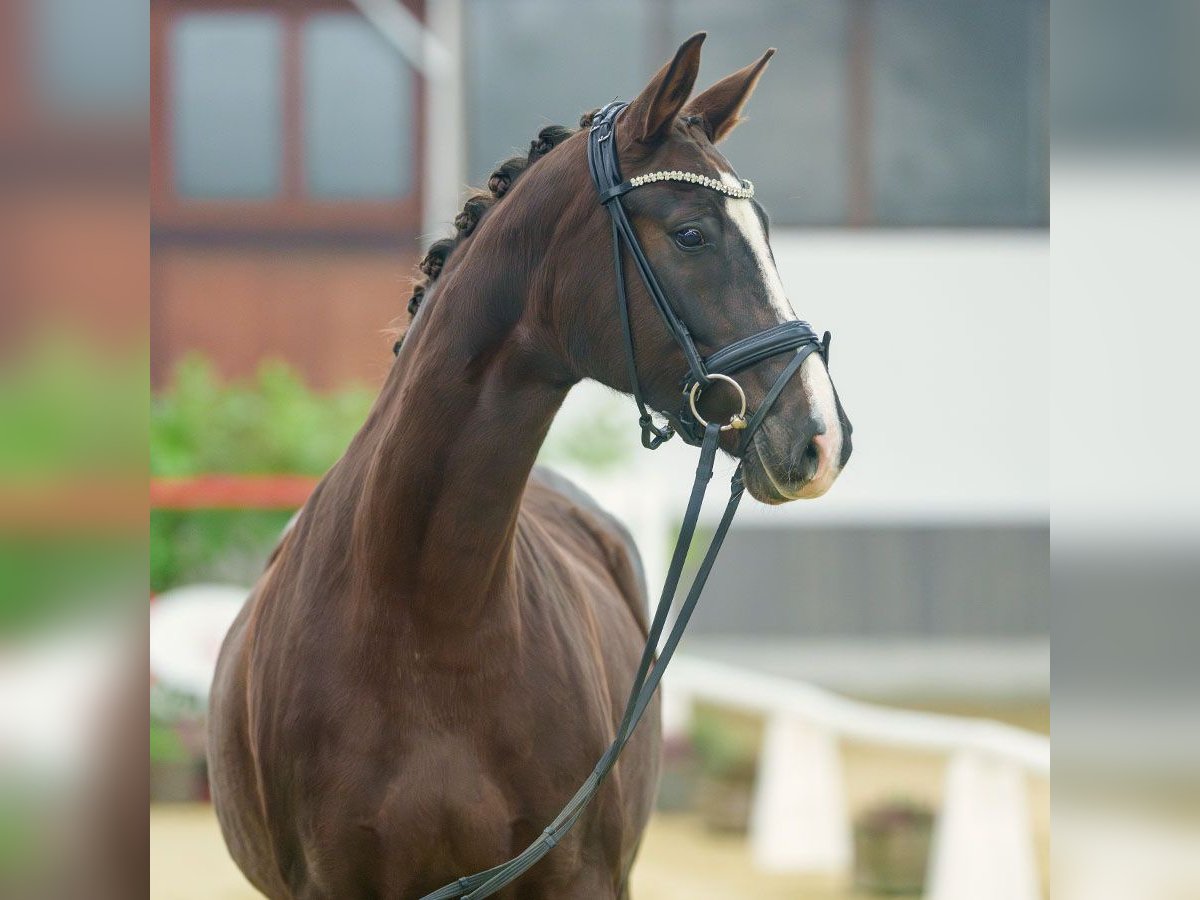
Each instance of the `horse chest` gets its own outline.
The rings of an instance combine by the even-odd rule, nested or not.
[[[563,683],[561,705],[548,706],[547,694],[532,694],[533,684],[547,685],[546,678],[563,674],[536,667],[489,693],[489,705],[481,708],[469,692],[459,700],[475,712],[447,719],[430,714],[411,720],[401,740],[403,749],[388,759],[385,796],[378,813],[377,826],[384,843],[403,850],[397,860],[417,858],[442,880],[447,872],[462,872],[490,866],[528,846],[551,820],[587,774],[611,737],[611,720],[607,710],[566,700],[573,687]],[[548,862],[542,877],[567,880],[588,866],[610,867],[620,856],[628,826],[617,778],[611,788]]]

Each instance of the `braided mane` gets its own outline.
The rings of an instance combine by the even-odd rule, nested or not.
[[[489,177],[486,189],[472,191],[465,202],[461,212],[454,218],[455,235],[434,241],[417,267],[420,273],[413,280],[413,290],[407,306],[410,321],[416,314],[425,295],[439,277],[455,248],[471,235],[487,211],[502,199],[525,170],[575,133],[575,129],[560,125],[549,125],[539,131],[525,156],[514,156],[500,163]],[[581,116],[580,127],[589,127],[596,110]],[[398,339],[393,349],[398,352],[402,340]]]

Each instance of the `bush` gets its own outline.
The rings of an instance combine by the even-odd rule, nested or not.
[[[365,418],[375,395],[371,389],[355,386],[327,393],[312,391],[285,363],[265,362],[253,379],[222,383],[205,360],[194,355],[180,362],[170,386],[152,399],[150,439],[151,472],[156,476],[183,476],[213,473],[321,475],[337,460]],[[176,511],[153,510],[150,519],[150,588],[157,592],[184,583],[206,580],[251,584],[291,514],[287,511],[227,510]]]
[[[152,402],[151,435],[151,463],[154,476],[175,476],[214,473],[250,473],[323,474],[339,457],[364,420],[374,398],[374,392],[364,387],[351,387],[323,394],[309,389],[284,362],[264,362],[255,378],[221,384],[206,361],[193,355],[179,364],[169,389],[157,395]]]
[[[141,596],[145,565],[141,531],[147,427],[148,365],[145,353],[116,354],[83,335],[53,329],[22,335],[0,359],[0,634],[30,633],[51,625],[126,610],[131,600]]]
[[[924,891],[927,864],[930,853],[934,820],[934,811],[924,804],[902,797],[873,805],[859,815],[854,824],[854,880],[856,888],[873,894],[918,895]]]

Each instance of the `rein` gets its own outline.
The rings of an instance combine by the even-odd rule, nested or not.
[[[689,370],[683,381],[683,400],[676,419],[682,439],[701,448],[694,482],[661,594],[615,738],[581,786],[541,835],[517,856],[490,869],[460,878],[425,896],[420,900],[479,900],[500,891],[548,854],[574,825],[602,785],[645,712],[689,622],[744,493],[741,460],[732,476],[730,497],[701,564],[655,662],[655,652],[665,630],[713,470],[722,431],[741,431],[737,455],[740,459],[783,389],[813,351],[828,361],[829,332],[820,339],[806,321],[789,321],[736,341],[705,358],[701,356],[688,329],[662,291],[619,198],[640,186],[666,180],[690,183],[738,198],[752,198],[753,186],[745,180],[740,188],[731,188],[707,176],[678,171],[650,173],[622,181],[615,138],[616,119],[627,104],[612,102],[595,115],[589,135],[588,163],[601,202],[610,213],[619,313],[625,340],[627,369],[639,415],[643,446],[654,450],[677,433],[671,424],[656,426],[646,404],[638,378],[628,297],[625,288],[622,245],[627,249],[667,328],[683,353]],[[747,420],[745,393],[732,376],[770,358],[790,351],[793,355],[755,412]],[[740,396],[741,409],[724,425],[704,421],[696,409],[698,397],[716,379],[730,384]]]

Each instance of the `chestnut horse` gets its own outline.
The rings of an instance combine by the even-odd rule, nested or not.
[[[586,134],[545,129],[527,159],[506,162],[458,219],[458,240],[439,243],[421,266],[431,278],[413,297],[419,306],[373,410],[339,462],[330,470],[287,532],[223,644],[213,689],[210,722],[210,768],[214,803],[231,855],[252,883],[270,898],[416,898],[461,875],[496,865],[531,843],[570,797],[613,738],[647,632],[647,600],[636,550],[622,527],[579,490],[533,465],[552,420],[571,387],[585,377],[631,392],[615,298],[609,222],[589,180]],[[628,195],[626,208],[657,278],[703,353],[794,318],[767,244],[766,218],[754,201],[665,180]],[[732,167],[714,147],[734,126],[772,51],[690,100],[704,34],[690,38],[620,115],[618,154],[625,174],[680,169],[732,184]],[[652,708],[599,794],[554,852],[501,894],[504,898],[627,898],[629,873],[655,796],[660,738],[657,710]],[[819,354],[813,353],[774,405],[743,456],[748,492],[767,504],[822,494],[850,456],[850,430]],[[650,407],[675,416],[684,362],[642,284],[626,278],[641,393]],[[786,363],[773,357],[742,374],[751,406],[762,399]],[[705,416],[728,414],[733,394],[714,388],[701,398]]]

